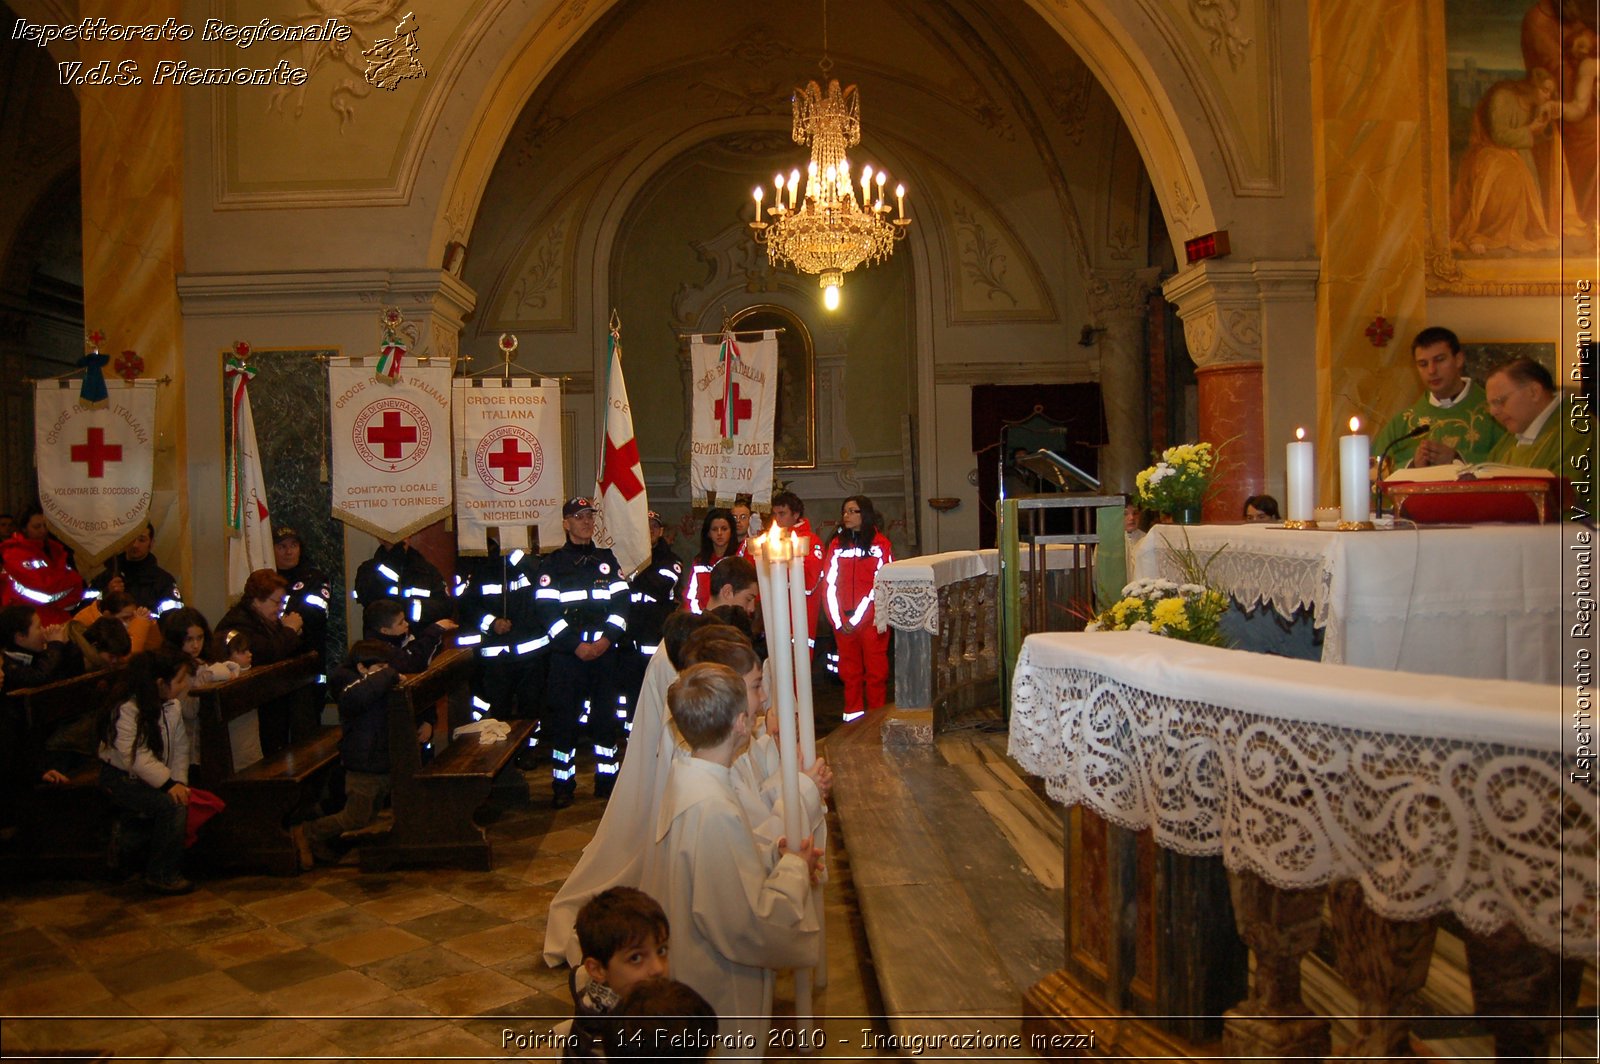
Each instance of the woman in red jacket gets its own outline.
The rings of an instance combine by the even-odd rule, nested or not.
[[[686,608],[696,614],[703,613],[711,598],[710,581],[711,571],[723,558],[740,555],[741,547],[732,511],[723,507],[709,510],[703,523],[700,552],[693,558],[690,570],[684,583],[683,601]]]
[[[839,673],[845,689],[844,721],[850,721],[886,703],[888,674],[888,634],[876,629],[873,596],[878,570],[893,561],[889,540],[878,530],[878,517],[870,500],[860,495],[847,498],[843,505],[839,530],[827,548],[823,562],[826,609],[835,634],[840,662]]]
[[[68,622],[79,604],[84,588],[83,578],[72,565],[64,545],[50,535],[42,512],[36,509],[26,515],[19,531],[0,546],[5,576],[4,587],[0,591],[0,606],[27,605],[37,610],[42,624],[47,628]]]

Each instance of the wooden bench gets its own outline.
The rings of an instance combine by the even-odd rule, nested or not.
[[[387,705],[394,825],[387,835],[371,838],[359,851],[363,871],[380,871],[398,864],[450,864],[478,871],[492,868],[491,848],[485,831],[472,817],[488,796],[493,782],[527,740],[535,725],[529,721],[508,721],[510,736],[503,742],[484,746],[471,734],[451,743],[451,730],[471,721],[469,687],[474,656],[466,649],[443,649],[425,672],[407,677],[392,691]],[[435,756],[427,765],[422,764],[416,731],[421,720],[433,722]]]
[[[299,869],[297,852],[286,822],[291,812],[315,801],[327,772],[338,757],[339,728],[319,726],[315,732],[271,756],[261,757],[255,713],[263,704],[281,699],[304,701],[320,715],[320,668],[316,654],[308,653],[247,672],[226,683],[193,690],[199,704],[197,745],[201,761],[190,770],[191,783],[220,795],[228,807],[203,831],[196,853],[220,867],[249,867],[287,875]]]
[[[18,840],[5,850],[5,866],[14,873],[93,877],[105,874],[113,809],[99,782],[100,762],[93,752],[69,773],[67,783],[44,783],[40,776],[49,763],[47,744],[59,730],[76,725],[88,726],[98,746],[98,728],[105,703],[122,670],[113,668],[7,694],[6,713],[16,713],[23,743],[21,766],[30,777],[16,786]]]

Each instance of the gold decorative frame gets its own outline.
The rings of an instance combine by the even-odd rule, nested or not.
[[[1428,293],[1480,296],[1570,296],[1575,280],[1597,278],[1594,251],[1586,249],[1586,255],[1553,254],[1539,257],[1460,258],[1452,247],[1449,212],[1453,178],[1450,172],[1449,73],[1447,65],[1446,6],[1469,0],[1428,0],[1424,13],[1422,88],[1423,137],[1422,154],[1428,240],[1425,250],[1425,282]]]
[[[754,304],[736,312],[728,319],[732,328],[740,330],[775,328],[785,330],[778,333],[778,405],[774,436],[774,469],[814,469],[817,464],[816,437],[816,402],[815,349],[811,332],[803,319],[790,308],[775,304]],[[800,378],[797,395],[785,385],[796,377]]]

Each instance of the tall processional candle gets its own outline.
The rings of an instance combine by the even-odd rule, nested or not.
[[[796,534],[790,537],[789,587],[798,737],[802,767],[810,769],[816,760],[816,746],[811,679],[811,662],[808,642],[809,630],[804,564],[808,556],[809,542]]]
[[[1359,433],[1359,418],[1353,417],[1349,421],[1351,432],[1340,438],[1341,523],[1368,522],[1370,515],[1370,437]]]
[[[1304,439],[1304,428],[1297,428],[1295,441],[1287,444],[1287,522],[1313,522],[1316,502],[1314,455],[1314,443]]]
[[[778,710],[781,766],[781,788],[785,809],[784,827],[789,847],[797,851],[802,837],[798,783],[797,728],[793,666],[791,600],[789,590],[788,541],[775,524],[768,536],[761,537],[761,559],[756,569],[765,576],[761,590],[774,688],[772,698]]]

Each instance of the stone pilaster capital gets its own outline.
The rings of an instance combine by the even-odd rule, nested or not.
[[[1191,357],[1198,368],[1261,361],[1261,304],[1260,286],[1251,263],[1207,260],[1181,271],[1165,282],[1162,292],[1177,308]]]
[[[1090,312],[1096,323],[1104,325],[1117,318],[1142,317],[1145,312],[1148,296],[1157,286],[1160,270],[1158,266],[1136,269],[1094,269],[1090,271],[1090,281],[1086,291]]]

